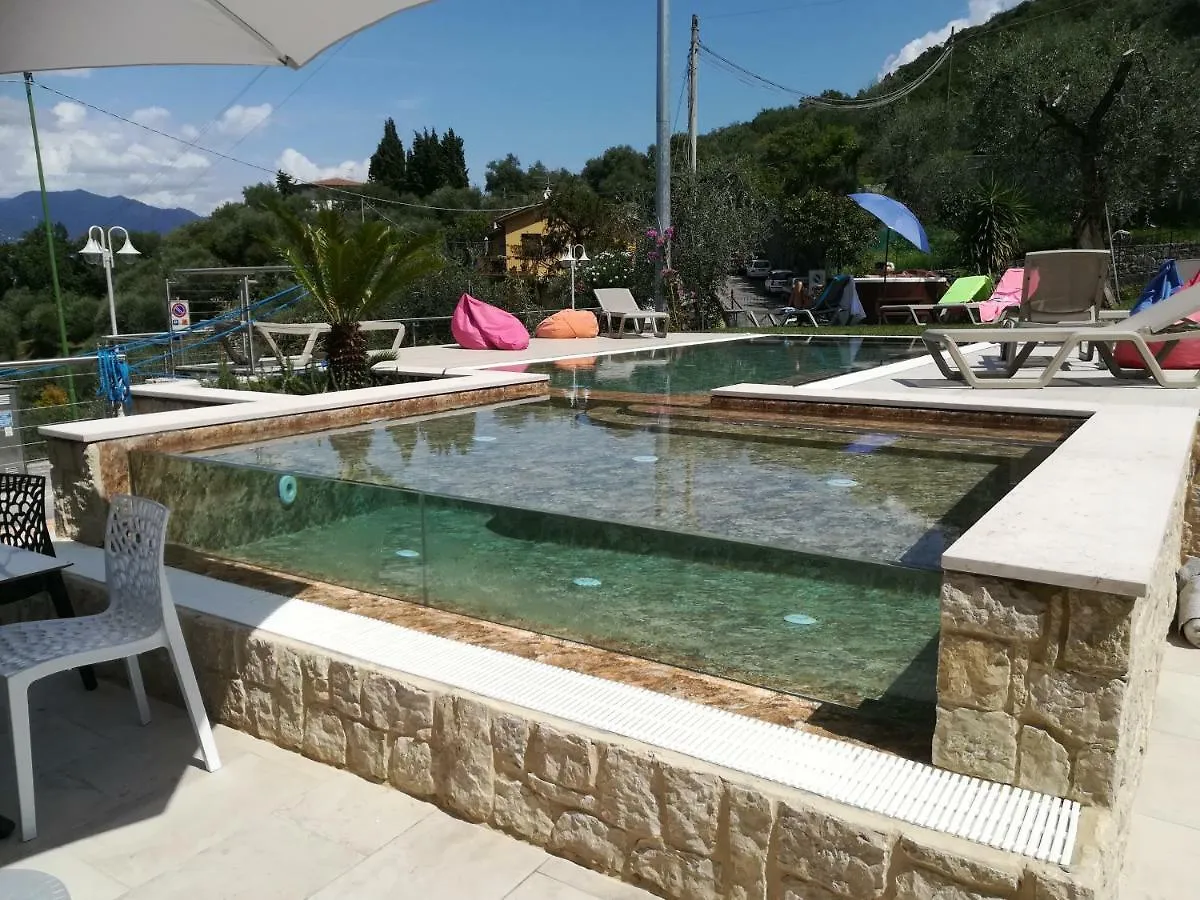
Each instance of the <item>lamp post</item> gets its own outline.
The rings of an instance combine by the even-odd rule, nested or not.
[[[94,265],[103,265],[105,271],[110,317],[111,335],[116,336],[118,332],[112,274],[112,270],[115,263],[115,256],[132,257],[140,255],[131,242],[128,231],[123,226],[112,226],[107,231],[101,226],[91,226],[88,231],[88,239],[84,247],[79,252],[86,261]],[[113,233],[119,231],[124,237],[124,242],[119,250],[113,251]]]
[[[570,245],[559,261],[565,265],[570,265],[570,282],[571,308],[575,310],[575,270],[577,264],[590,261],[586,253],[584,246],[581,244]]]

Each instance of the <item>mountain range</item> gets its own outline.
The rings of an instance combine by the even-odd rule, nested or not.
[[[190,210],[179,208],[164,209],[122,196],[105,197],[81,190],[48,192],[48,197],[52,221],[63,224],[72,238],[84,236],[91,225],[120,225],[131,231],[151,231],[164,234],[201,217]],[[39,226],[43,218],[40,194],[34,190],[9,198],[0,199],[0,242],[15,241],[31,229]]]

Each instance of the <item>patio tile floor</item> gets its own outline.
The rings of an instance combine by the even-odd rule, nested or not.
[[[137,724],[135,706],[128,692],[107,682],[90,695],[70,673],[37,683],[31,695],[34,722],[39,838],[26,844],[13,837],[0,841],[0,898],[8,900],[3,875],[13,869],[35,870],[60,879],[72,900],[173,900],[179,898],[278,900],[397,897],[539,900],[638,900],[651,894],[547,855],[539,849],[490,830],[463,822],[386,786],[375,785],[219,725],[215,730],[224,768],[211,775],[193,761],[194,742],[182,710],[152,701],[153,721],[144,728]],[[6,732],[0,738],[0,814],[16,817],[12,769]],[[7,731],[7,711],[1,711],[0,731]]]

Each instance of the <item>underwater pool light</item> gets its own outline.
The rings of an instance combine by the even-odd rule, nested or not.
[[[573,580],[573,582],[576,586],[583,587],[599,587],[602,583],[600,579],[589,577],[578,577]]]
[[[826,484],[832,487],[847,488],[857,486],[858,482],[854,479],[838,477],[840,478],[832,478],[827,480]]]
[[[632,458],[634,462],[643,463],[654,463],[658,461],[658,457],[654,455],[639,455]]]
[[[395,556],[406,559],[415,559],[420,557],[419,551],[408,549],[399,549],[395,551]]]
[[[789,614],[784,617],[785,622],[793,625],[802,626],[810,626],[819,624],[817,619],[806,614],[798,613]]]
[[[280,477],[277,490],[280,501],[286,506],[290,506],[295,502],[298,492],[298,486],[295,478],[290,475],[285,475]]]
[[[482,436],[478,435],[473,437],[476,442],[483,442],[485,443],[494,442],[498,439],[493,436]]]

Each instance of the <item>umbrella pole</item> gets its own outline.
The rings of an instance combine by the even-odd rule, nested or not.
[[[883,270],[883,285],[881,295],[881,305],[885,305],[888,303],[886,294],[888,279],[888,261],[890,238],[890,227],[885,226],[885,254]]]
[[[54,246],[53,227],[50,216],[35,110],[32,94],[33,77],[31,72],[24,72],[24,79],[37,168],[52,283],[56,308],[60,342],[60,351],[64,358],[70,355],[67,336],[61,291]],[[68,369],[67,383],[73,418],[77,402],[72,372]]]

